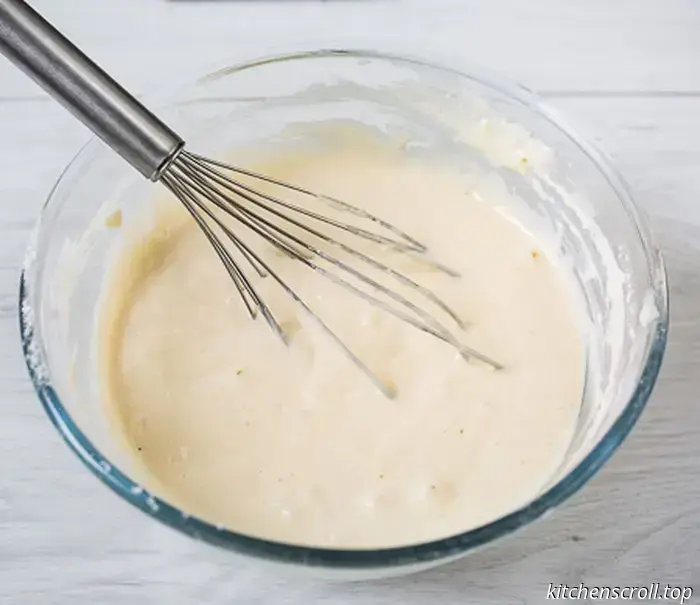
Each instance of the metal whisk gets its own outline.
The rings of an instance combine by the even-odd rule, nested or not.
[[[246,273],[252,270],[261,277],[271,278],[314,319],[386,396],[393,397],[393,390],[374,373],[343,342],[247,240],[251,234],[379,308],[454,347],[467,359],[474,358],[499,370],[502,365],[463,344],[457,334],[465,327],[458,315],[435,294],[366,250],[368,242],[379,251],[407,255],[456,277],[455,273],[428,258],[426,247],[391,224],[352,205],[267,176],[197,155],[185,149],[185,142],[22,0],[0,0],[0,51],[50,93],[143,176],[168,188],[190,213],[222,261],[252,318],[262,315],[275,333],[286,342],[286,334]],[[281,197],[286,194],[329,207],[349,221],[342,220]],[[452,329],[436,317],[443,314]],[[393,287],[381,282],[384,277]]]

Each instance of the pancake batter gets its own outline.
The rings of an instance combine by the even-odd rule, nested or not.
[[[369,306],[288,258],[261,248],[269,261],[341,337],[397,394],[388,400],[269,278],[256,282],[292,341],[284,348],[263,320],[251,321],[230,278],[191,218],[174,203],[163,215],[158,226],[123,254],[110,278],[101,315],[100,361],[107,407],[116,430],[133,456],[136,476],[146,488],[188,513],[243,533],[279,541],[331,547],[387,547],[436,539],[492,521],[535,497],[561,461],[570,440],[580,404],[583,375],[582,337],[562,271],[544,253],[535,240],[480,196],[471,194],[455,172],[407,159],[383,148],[350,148],[275,159],[260,171],[353,203],[392,222],[428,246],[433,257],[461,274],[459,280],[404,258],[401,269],[446,300],[468,323],[463,342],[504,364],[505,370],[495,372],[478,363],[467,363],[449,346]]]

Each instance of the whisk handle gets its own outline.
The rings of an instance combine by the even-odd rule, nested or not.
[[[147,178],[156,181],[164,168],[184,144],[183,140],[84,54],[23,0],[0,0],[0,51],[66,107],[101,139]]]

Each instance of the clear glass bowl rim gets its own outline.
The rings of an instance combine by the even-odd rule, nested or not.
[[[624,181],[603,153],[589,142],[581,140],[539,97],[524,87],[470,66],[468,72],[412,57],[362,49],[324,49],[278,54],[220,69],[199,79],[203,82],[266,64],[309,59],[337,57],[384,60],[450,73],[486,86],[538,113],[567,136],[597,167],[607,180],[638,230],[647,256],[659,314],[654,335],[636,388],[620,415],[593,449],[572,471],[532,502],[490,523],[453,536],[419,544],[388,548],[346,550],[294,545],[257,538],[218,527],[190,515],[146,492],[108,461],[74,423],[51,384],[39,369],[48,362],[40,334],[37,347],[35,328],[27,323],[27,309],[33,310],[27,268],[33,261],[33,251],[29,250],[20,279],[19,314],[23,353],[34,388],[46,412],[66,443],[91,472],[122,498],[151,517],[180,532],[213,545],[251,557],[288,564],[341,569],[374,569],[407,566],[456,557],[507,535],[537,519],[563,502],[580,489],[593,477],[625,439],[643,411],[658,377],[666,346],[669,320],[668,287],[663,261],[643,215],[635,205]],[[85,154],[91,151],[93,140],[82,148],[64,170],[51,191],[35,228],[35,236],[41,230],[43,212],[51,202],[66,176]]]

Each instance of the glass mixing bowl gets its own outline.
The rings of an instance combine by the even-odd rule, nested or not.
[[[467,169],[471,165],[487,171],[526,208],[557,231],[557,245],[569,262],[591,323],[586,381],[576,432],[564,462],[535,500],[486,525],[433,542],[377,550],[312,548],[263,540],[224,529],[187,515],[130,480],[130,461],[110,433],[101,409],[95,366],[95,318],[104,276],[123,230],[107,226],[109,215],[118,208],[125,223],[147,204],[155,185],[148,183],[99,141],[90,142],[66,168],[48,198],[28,250],[20,291],[22,344],[30,375],[43,406],[70,448],[114,492],[152,518],[194,538],[246,556],[342,578],[378,577],[410,572],[460,557],[537,519],[579,490],[603,465],[629,433],[648,400],[664,355],[668,324],[667,285],[662,261],[645,222],[617,173],[596,149],[581,140],[528,90],[475,71],[433,65],[420,60],[363,51],[336,50],[301,53],[263,59],[213,72],[157,110],[198,152],[213,155],[230,148],[297,144],[303,128],[285,129],[292,124],[313,124],[319,121],[359,122],[386,134],[403,138],[409,152],[453,158]],[[510,138],[510,152],[504,154],[488,142],[494,133]]]

